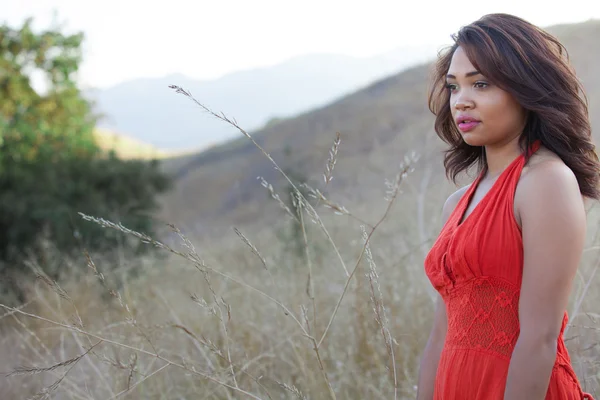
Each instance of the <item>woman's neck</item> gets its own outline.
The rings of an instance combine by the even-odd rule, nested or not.
[[[485,146],[485,150],[487,167],[487,177],[494,178],[500,175],[508,165],[510,165],[516,158],[522,154],[522,150],[519,143],[519,136],[509,142],[498,145]]]

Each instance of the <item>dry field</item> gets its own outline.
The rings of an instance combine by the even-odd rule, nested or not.
[[[41,276],[29,283],[28,302],[19,308],[2,307],[0,349],[2,372],[9,374],[0,381],[0,399],[54,398],[65,399],[414,399],[419,355],[427,339],[433,310],[432,291],[422,269],[422,260],[432,239],[415,246],[415,237],[423,236],[413,226],[397,224],[411,211],[399,206],[404,185],[410,180],[414,160],[408,158],[378,197],[358,209],[347,209],[319,196],[297,201],[301,212],[285,211],[275,195],[271,200],[272,212],[280,216],[277,224],[260,229],[232,230],[228,236],[188,238],[175,232],[176,240],[160,242],[131,231],[126,234],[157,247],[166,258],[122,258],[116,269],[99,254],[77,260],[66,260],[55,254],[55,262],[64,264],[65,277],[59,284]],[[571,321],[565,338],[577,373],[586,391],[600,397],[599,339],[600,319],[600,292],[596,275],[599,261],[597,209],[591,208],[588,241],[569,307]],[[328,160],[323,160],[324,188],[334,175],[338,146],[334,143]],[[109,222],[85,217],[110,229],[128,230]],[[300,252],[290,250],[291,237],[300,243]],[[141,273],[131,276],[126,273],[135,266]],[[120,276],[128,276],[122,285],[114,284]]]

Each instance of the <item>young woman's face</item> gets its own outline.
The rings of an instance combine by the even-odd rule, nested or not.
[[[447,86],[450,93],[450,107],[455,123],[462,135],[464,141],[471,146],[499,145],[507,143],[521,135],[526,122],[526,114],[524,110],[512,95],[493,84],[476,70],[461,47],[458,47],[453,55],[447,76]]]

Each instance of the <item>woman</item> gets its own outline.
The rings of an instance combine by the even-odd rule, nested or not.
[[[582,389],[573,370],[562,334],[567,322],[566,307],[584,244],[586,228],[585,199],[599,199],[600,166],[592,141],[586,101],[579,83],[566,58],[566,51],[553,36],[519,18],[504,14],[491,14],[463,28],[454,37],[455,43],[438,61],[434,83],[429,99],[430,110],[436,115],[435,131],[449,146],[443,161],[448,175],[455,181],[458,174],[474,165],[479,173],[471,185],[461,188],[447,199],[443,208],[444,227],[425,261],[425,272],[439,294],[433,328],[422,358],[418,386],[418,399],[462,400],[487,399],[592,399]]]

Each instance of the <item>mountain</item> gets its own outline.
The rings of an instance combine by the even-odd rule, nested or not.
[[[424,46],[416,48],[402,48],[375,57],[361,58],[328,54],[314,54],[295,58],[271,67],[259,68],[233,73],[212,81],[197,81],[182,75],[173,75],[156,79],[141,79],[126,82],[105,90],[94,90],[88,94],[97,104],[97,111],[106,116],[98,127],[125,132],[137,139],[163,149],[189,150],[202,149],[238,136],[239,132],[208,116],[196,106],[172,94],[168,87],[174,84],[188,89],[207,106],[216,111],[222,111],[235,116],[238,122],[250,130],[258,129],[274,118],[284,118],[328,103],[377,79],[398,71],[408,66],[434,57],[436,48]]]
[[[437,218],[446,195],[456,189],[446,181],[442,164],[442,151],[445,147],[433,130],[433,117],[426,104],[430,65],[423,64],[375,82],[356,92],[317,109],[277,123],[252,134],[256,141],[284,168],[292,169],[320,187],[328,153],[337,132],[341,133],[340,154],[334,172],[335,177],[327,190],[334,200],[346,205],[363,206],[368,213],[374,200],[382,199],[385,191],[384,180],[393,178],[404,155],[414,151],[421,156],[406,184],[404,193],[396,206],[406,211],[407,218]],[[263,176],[283,197],[285,185],[278,172],[247,138],[241,138],[198,154],[167,160],[164,167],[178,178],[176,189],[165,197],[163,218],[199,232],[220,225],[253,223],[259,221],[268,223],[272,210],[277,208],[257,179]],[[600,75],[594,70],[600,61],[600,47],[593,44],[600,42],[600,21],[594,20],[581,24],[555,26],[547,29],[559,37],[568,50],[572,61],[586,90],[590,107],[589,111],[596,134],[600,128]],[[406,227],[404,220],[400,226]],[[190,101],[182,96],[183,101]]]

